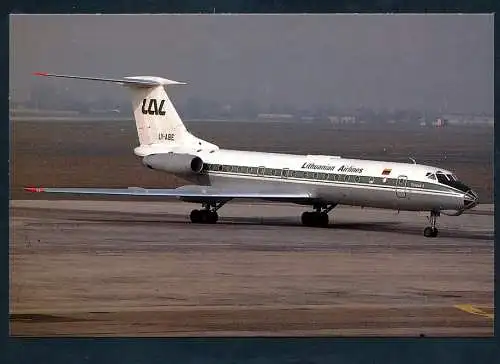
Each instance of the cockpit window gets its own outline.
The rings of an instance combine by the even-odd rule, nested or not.
[[[450,180],[444,173],[438,173],[440,172],[436,173],[437,179],[440,183],[447,184],[451,181]]]
[[[427,174],[426,172],[426,175],[429,179],[434,180],[436,180],[436,176],[432,173],[428,172]]]
[[[455,175],[451,174],[446,174],[442,172],[437,172],[436,174],[438,182],[443,184],[460,190],[464,192],[466,192],[470,190],[470,188],[466,185],[460,181],[458,179]]]

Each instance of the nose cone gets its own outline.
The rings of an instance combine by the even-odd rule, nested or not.
[[[476,206],[478,203],[479,196],[478,195],[475,191],[471,190],[468,190],[464,195],[464,209],[470,209]]]

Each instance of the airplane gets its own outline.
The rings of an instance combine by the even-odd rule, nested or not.
[[[309,227],[327,227],[329,223],[328,213],[338,205],[345,205],[389,209],[401,211],[428,211],[430,226],[425,227],[423,233],[426,238],[438,236],[437,219],[441,213],[452,216],[457,216],[478,205],[478,194],[457,178],[453,172],[436,167],[412,163],[400,163],[370,160],[346,159],[339,156],[313,155],[299,155],[223,149],[190,133],[181,119],[167,94],[167,86],[187,84],[155,76],[131,76],[120,78],[87,77],[37,72],[36,76],[89,80],[114,83],[131,89],[133,110],[140,145],[134,149],[134,154],[139,157],[147,168],[179,176],[190,184],[173,189],[151,189],[134,187],[113,189],[105,188],[24,187],[27,192],[175,197],[182,201],[201,204],[202,208],[192,210],[189,217],[192,223],[217,223],[219,209],[232,199],[246,199],[298,204],[312,207],[312,211],[305,211],[301,216],[302,224]]]

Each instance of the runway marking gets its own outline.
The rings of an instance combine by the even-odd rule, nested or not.
[[[471,314],[477,315],[485,317],[492,319],[494,319],[494,314],[492,313],[488,313],[470,304],[460,304],[453,306],[456,308]]]

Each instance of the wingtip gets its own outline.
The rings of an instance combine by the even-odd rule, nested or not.
[[[34,72],[33,75],[38,76],[48,76],[49,74],[45,72]]]
[[[44,192],[44,188],[42,187],[26,187],[23,189],[27,192],[33,192],[31,193],[40,192]]]

